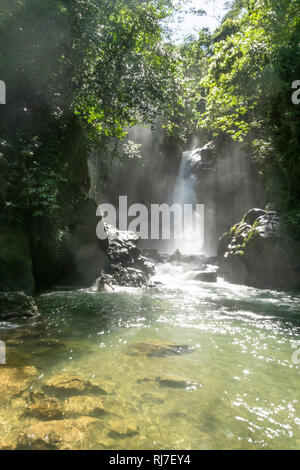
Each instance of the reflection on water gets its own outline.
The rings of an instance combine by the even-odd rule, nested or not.
[[[226,284],[221,280],[215,285],[192,281],[188,271],[181,266],[164,266],[158,271],[157,278],[162,284],[152,289],[120,289],[112,293],[93,293],[85,291],[53,292],[40,296],[37,300],[42,316],[37,320],[17,324],[0,323],[0,339],[7,342],[7,366],[0,366],[0,446],[14,447],[22,430],[40,425],[40,418],[25,413],[29,403],[29,390],[41,390],[48,379],[60,374],[75,374],[104,388],[108,393],[100,398],[104,413],[97,417],[95,430],[81,443],[75,439],[67,444],[67,448],[116,449],[246,449],[264,448],[291,449],[300,447],[299,365],[293,364],[292,356],[300,336],[300,321],[299,296]],[[82,409],[76,419],[80,419],[89,412]],[[66,414],[63,421],[71,418]]]

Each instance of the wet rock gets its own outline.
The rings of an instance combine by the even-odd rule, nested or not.
[[[81,415],[95,417],[100,417],[105,413],[105,409],[103,403],[99,398],[95,397],[88,396],[82,395],[84,396],[79,396],[68,398],[70,399],[65,400],[65,411],[67,415]]]
[[[219,269],[217,267],[216,269],[197,272],[197,273],[194,278],[195,280],[205,282],[212,283],[216,283],[218,278],[218,273]]]
[[[249,210],[246,214],[243,219],[244,222],[249,225],[252,226],[258,218],[266,214],[266,211],[261,209],[254,208],[254,209]]]
[[[124,286],[135,287],[140,287],[147,284],[147,278],[141,270],[133,268],[128,268],[130,267],[125,268],[118,266],[113,265],[111,268],[113,270],[114,274],[117,284]]]
[[[138,408],[132,404],[123,399],[117,399],[109,397],[104,399],[103,403],[105,409],[108,414],[113,415],[124,418],[128,417],[128,415],[132,415],[132,416],[136,415],[137,412],[138,414]]]
[[[139,238],[134,232],[120,231],[108,224],[105,224],[105,230],[107,234],[108,241],[107,258],[108,256],[109,265],[106,272],[113,278],[118,285],[135,287],[139,287],[147,284],[149,276],[154,273],[154,265],[146,258],[142,254],[137,245]]]
[[[32,425],[27,428],[19,435],[17,443],[17,449],[24,450],[84,450],[89,448],[90,444],[94,439],[94,433],[101,429],[102,425],[101,421],[95,418],[87,417],[82,417],[77,419],[70,419],[42,422]]]
[[[137,383],[151,383],[161,385],[159,386],[163,387],[178,389],[189,389],[197,387],[199,387],[200,386],[195,383],[193,383],[189,381],[179,379],[176,377],[171,377],[168,376],[164,377],[147,377],[143,379],[137,381]]]
[[[165,402],[166,401],[157,396],[151,393],[147,392],[144,392],[142,396],[143,400],[146,401],[151,402],[157,404],[161,404]]]
[[[17,395],[25,391],[29,387],[32,382],[38,375],[37,369],[33,366],[19,367],[12,367],[0,366],[0,396],[6,396]]]
[[[300,248],[298,243],[290,237],[282,227],[280,216],[275,211],[266,211],[259,209],[252,209],[245,216],[241,222],[232,227],[230,231],[221,237],[218,253],[221,274],[227,281],[238,284],[243,284],[259,288],[290,289],[300,289]]]
[[[0,319],[9,319],[27,317],[33,317],[39,315],[38,309],[32,297],[28,296],[23,292],[0,292]]]
[[[135,424],[134,421],[131,422],[127,420],[126,421],[118,418],[112,418],[109,422],[110,432],[109,430],[108,436],[114,439],[121,439],[133,437],[138,434],[138,428]]]
[[[156,341],[144,341],[146,342],[134,343],[127,347],[126,352],[129,355],[135,356],[142,355],[150,357],[165,357],[173,355],[178,355],[190,353],[193,351],[193,348],[189,346],[184,344],[168,343],[163,343]]]
[[[183,256],[179,250],[177,249],[169,258],[170,261],[172,262],[176,261],[174,262],[179,262],[183,261]]]
[[[190,384],[186,381],[177,379],[177,378],[162,377],[158,377],[157,376],[156,381],[160,386],[165,387],[179,389],[186,389],[189,385]]]
[[[0,440],[0,451],[8,451],[15,450],[16,446],[16,444],[12,442],[4,440]]]
[[[55,376],[50,379],[45,383],[44,388],[47,391],[59,395],[68,396],[85,395],[90,393],[95,394],[106,394],[107,392],[96,384],[95,384],[88,380],[82,379],[81,377],[73,375],[69,375],[61,375]]]
[[[44,420],[50,420],[59,419],[64,416],[64,408],[62,402],[56,398],[49,397],[42,392],[35,390],[29,391],[29,398],[31,402],[26,408],[25,415],[33,417]]]

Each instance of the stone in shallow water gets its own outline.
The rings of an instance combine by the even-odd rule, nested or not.
[[[59,420],[54,421],[42,422],[32,425],[27,428],[18,436],[17,449],[26,450],[81,450],[88,449],[95,438],[94,433],[98,433],[102,429],[102,425],[101,421],[95,418],[87,417],[83,417],[76,419]]]
[[[128,346],[126,353],[133,356],[140,355],[144,355],[150,357],[165,357],[173,355],[179,355],[193,352],[193,348],[189,346],[184,344],[168,343],[161,343],[157,341],[145,341],[147,342],[134,343]]]
[[[130,423],[127,419],[126,421],[118,418],[114,418],[109,421],[110,432],[109,430],[108,436],[114,439],[121,439],[125,438],[132,437],[138,434],[138,428],[133,421],[131,422]]]
[[[14,367],[0,366],[0,396],[5,395],[16,395],[26,390],[33,380],[35,378],[38,376],[38,370],[33,366],[18,367]]]
[[[0,292],[0,319],[9,319],[27,317],[33,317],[39,315],[38,309],[32,297],[28,296],[23,292]]]
[[[84,395],[91,393],[98,394],[106,394],[107,392],[96,384],[93,383],[78,376],[65,374],[67,375],[61,375],[55,376],[50,379],[44,385],[44,389],[55,394],[60,394],[65,396],[69,396]]]
[[[202,385],[186,380],[179,379],[176,377],[171,377],[168,376],[164,377],[147,377],[143,379],[138,380],[137,383],[156,383],[161,386],[164,387],[180,389],[185,389],[185,390],[198,388],[202,386]]]
[[[98,398],[89,396],[81,395],[82,396],[71,397],[65,401],[65,408],[66,414],[71,415],[82,415],[86,416],[97,417],[101,416],[105,413],[105,409],[102,401]]]
[[[211,283],[216,283],[218,278],[218,270],[214,270],[216,271],[203,271],[197,272],[194,279],[198,281],[206,282]]]
[[[9,441],[4,440],[0,440],[0,451],[9,450],[15,450],[15,446],[16,447],[14,443]]]
[[[156,380],[157,383],[161,386],[170,388],[185,389],[189,386],[189,382],[175,378],[171,377],[157,377]]]
[[[157,396],[151,393],[147,392],[144,392],[142,396],[143,401],[147,401],[150,402],[157,404],[161,404],[165,402],[166,401]]]
[[[121,398],[114,398],[110,397],[104,399],[104,407],[107,412],[111,415],[114,415],[119,417],[120,418],[125,418],[129,416],[127,415],[135,416],[139,411],[138,407],[131,403],[129,403],[125,400]]]
[[[37,418],[46,420],[61,419],[64,415],[64,408],[61,402],[57,398],[49,397],[42,392],[35,390],[29,392],[29,398],[31,402],[26,408],[25,414]]]

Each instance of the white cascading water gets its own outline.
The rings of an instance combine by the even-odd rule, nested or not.
[[[179,171],[178,178],[172,197],[172,204],[178,204],[182,207],[182,211],[184,214],[184,229],[180,240],[175,239],[172,245],[173,251],[178,250],[183,254],[195,254],[199,255],[203,251],[204,239],[204,215],[201,210],[196,210],[197,199],[196,190],[196,184],[199,184],[198,178],[192,173],[192,167],[202,160],[198,149],[184,152],[182,158]],[[182,233],[181,226],[177,226],[176,221],[174,221],[174,235]],[[188,210],[186,205],[190,205]]]

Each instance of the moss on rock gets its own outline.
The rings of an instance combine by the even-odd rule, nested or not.
[[[243,284],[260,288],[289,289],[300,289],[299,274],[300,270],[299,259],[300,246],[283,231],[280,217],[275,211],[266,211],[259,209],[253,209],[244,216],[242,221],[231,228],[229,232],[223,235],[220,239],[218,254],[221,269],[221,273],[227,281],[238,284]]]

